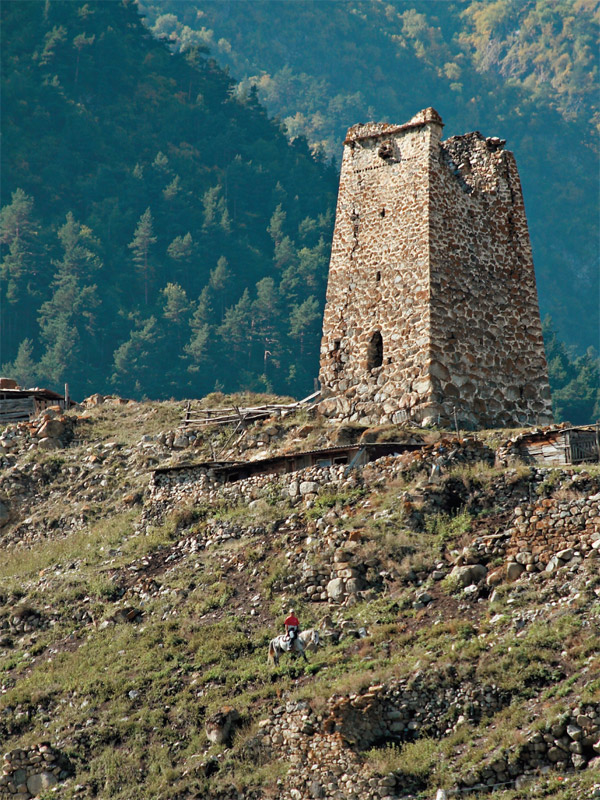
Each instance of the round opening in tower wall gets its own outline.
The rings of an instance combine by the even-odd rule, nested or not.
[[[379,331],[375,331],[372,336],[368,346],[367,355],[367,368],[370,370],[380,367],[383,362],[383,342],[381,334]]]

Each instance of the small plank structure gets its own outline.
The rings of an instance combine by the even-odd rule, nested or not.
[[[527,463],[541,463],[553,466],[560,466],[573,465],[600,461],[600,430],[598,422],[596,425],[566,428],[556,428],[532,431],[522,434],[513,441],[512,446]]]
[[[0,387],[0,424],[6,424],[10,422],[27,421],[51,406],[65,407],[65,397],[50,390],[42,388],[32,388],[28,389]]]

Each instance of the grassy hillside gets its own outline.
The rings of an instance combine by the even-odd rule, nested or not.
[[[45,741],[61,755],[60,797],[172,800],[176,798],[433,797],[437,788],[472,787],[467,797],[482,798],[484,783],[499,783],[497,798],[590,799],[598,788],[598,751],[593,746],[600,733],[600,665],[597,646],[600,585],[592,531],[597,520],[600,474],[595,466],[562,471],[532,467],[513,461],[494,467],[494,452],[514,432],[492,431],[459,442],[443,432],[398,428],[365,430],[353,425],[333,430],[314,412],[253,425],[236,452],[227,431],[208,429],[184,440],[176,438],[184,404],[128,402],[97,397],[44,430],[66,447],[46,451],[39,443],[42,420],[1,432],[0,735],[12,761]],[[238,494],[240,483],[210,493],[189,480],[169,489],[151,486],[152,468],[218,458],[248,458],[357,440],[424,441],[424,452],[386,459],[362,470],[301,473],[293,493],[288,478],[250,485],[246,497]],[[279,667],[267,665],[267,642],[279,632],[290,604],[298,611],[303,628],[318,626],[323,642],[307,663],[284,654]],[[567,522],[544,530],[545,544],[536,550],[527,539],[553,515]],[[259,398],[211,396],[202,404],[245,403]],[[208,737],[223,730],[232,721],[232,733],[218,744]],[[441,464],[441,475],[428,479],[434,463]],[[339,603],[326,598],[343,585]],[[522,555],[510,559],[513,544]]]

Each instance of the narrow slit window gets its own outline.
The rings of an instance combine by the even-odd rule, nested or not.
[[[383,360],[383,340],[380,332],[376,330],[373,334],[369,343],[367,355],[367,359],[368,369],[371,370],[382,366]]]
[[[376,273],[376,282],[380,282],[381,280],[381,273],[382,272],[378,271]]]

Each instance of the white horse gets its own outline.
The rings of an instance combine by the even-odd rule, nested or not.
[[[278,666],[280,657],[283,652],[287,652],[294,651],[302,655],[305,661],[308,661],[305,651],[304,645],[301,639],[301,635],[292,637],[283,634],[276,637],[270,641],[268,655],[268,662]]]
[[[320,640],[318,630],[314,628],[310,628],[301,632],[298,637],[307,651],[316,651],[320,644]]]

